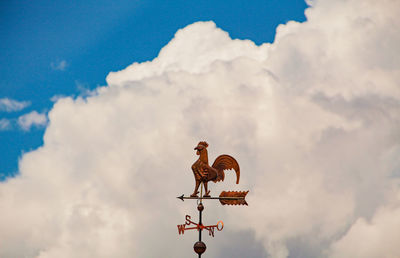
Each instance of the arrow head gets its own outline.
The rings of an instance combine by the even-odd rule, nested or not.
[[[183,201],[184,201],[184,197],[183,199],[184,195],[183,193],[182,195],[177,197],[179,199]]]

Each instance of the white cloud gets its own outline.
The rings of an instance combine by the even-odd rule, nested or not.
[[[0,209],[7,211],[0,222],[0,257],[190,257],[194,255],[192,246],[197,236],[194,231],[178,237],[176,225],[183,223],[185,214],[196,215],[195,203],[191,202],[180,203],[174,197],[182,193],[189,194],[193,189],[194,180],[190,167],[196,158],[193,148],[199,140],[208,140],[211,162],[218,154],[227,153],[237,158],[241,166],[241,184],[234,185],[235,177],[227,172],[225,183],[210,185],[213,195],[222,190],[249,190],[249,207],[221,207],[215,203],[207,203],[204,220],[211,224],[223,219],[226,228],[213,239],[205,238],[208,257],[223,257],[227,239],[238,249],[246,249],[255,256],[251,248],[232,236],[250,232],[272,257],[321,257],[345,253],[354,241],[368,231],[368,239],[374,240],[371,249],[379,253],[386,248],[393,254],[398,255],[398,240],[385,243],[376,239],[379,232],[388,232],[388,225],[397,225],[398,210],[400,136],[398,128],[400,117],[400,78],[398,21],[396,12],[400,5],[399,1],[313,1],[307,12],[308,21],[304,23],[291,22],[278,28],[275,43],[256,46],[250,41],[233,40],[211,22],[199,22],[178,31],[175,37],[153,61],[132,65],[107,77],[108,86],[99,88],[96,95],[78,99],[66,98],[58,100],[49,114],[49,124],[44,137],[44,146],[23,156],[20,162],[20,176],[0,185]]]
[[[60,99],[65,98],[67,97],[64,95],[55,95],[51,97],[50,100],[50,101],[55,102],[56,102]]]
[[[0,120],[0,131],[2,131],[7,130],[11,128],[11,124],[9,120],[4,118],[3,118],[1,119]]]
[[[76,88],[78,91],[80,96],[82,97],[86,97],[96,95],[96,90],[90,90],[90,88],[89,84],[78,81],[75,81]]]
[[[400,241],[400,205],[396,207],[384,207],[378,210],[377,212],[370,222],[363,218],[359,218],[352,226],[345,236],[332,245],[330,257],[335,258],[360,257],[367,258],[390,257],[400,257],[400,248],[397,246]]]
[[[26,114],[19,117],[17,123],[18,121],[18,124],[23,130],[28,131],[30,130],[32,126],[41,127],[46,125],[47,123],[47,119],[46,114],[41,114],[36,111],[32,111],[32,112]]]
[[[53,62],[52,61],[50,65],[53,70],[64,71],[65,71],[65,70],[68,65],[67,61],[65,60],[58,60],[60,61]]]
[[[25,108],[31,104],[29,101],[19,101],[7,98],[1,98],[0,101],[0,111],[4,111],[9,112],[19,111]]]

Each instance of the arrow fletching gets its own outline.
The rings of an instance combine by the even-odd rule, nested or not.
[[[245,199],[246,196],[249,191],[224,191],[219,195],[220,199],[219,200],[222,205],[248,205],[248,204]]]

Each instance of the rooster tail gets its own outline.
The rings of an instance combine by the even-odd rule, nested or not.
[[[239,182],[240,176],[240,168],[238,162],[232,157],[228,155],[221,155],[216,158],[216,159],[213,164],[212,167],[218,171],[217,177],[214,182],[223,181],[225,176],[224,170],[227,170],[234,169],[236,173],[237,181],[236,179],[236,184],[240,183]]]
[[[223,170],[219,170],[218,172],[217,170],[217,176],[214,181],[215,183],[220,181],[224,181],[225,175],[224,171]]]

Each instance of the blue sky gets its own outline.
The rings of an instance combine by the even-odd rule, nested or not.
[[[0,131],[0,153],[1,157],[0,174],[1,179],[16,173],[18,160],[22,153],[35,149],[41,145],[45,126],[32,127],[28,130],[22,130],[16,123],[18,117],[35,110],[40,113],[47,113],[53,105],[52,97],[57,95],[66,96],[76,96],[86,89],[92,89],[100,85],[105,85],[105,78],[110,71],[118,71],[132,63],[150,60],[156,57],[161,48],[169,42],[177,30],[197,21],[213,21],[221,28],[229,33],[232,38],[250,39],[257,44],[274,41],[276,25],[285,23],[290,20],[305,21],[304,10],[307,6],[303,0],[288,0],[250,1],[237,0],[229,1],[194,1],[190,0],[162,1],[48,1],[1,1],[0,6],[0,98],[6,98],[18,101],[29,101],[30,105],[21,110],[12,112],[0,111],[0,119],[11,121],[11,127]]]

